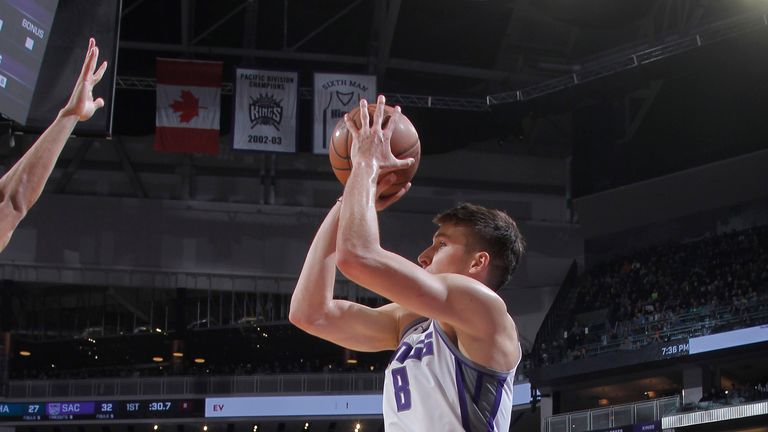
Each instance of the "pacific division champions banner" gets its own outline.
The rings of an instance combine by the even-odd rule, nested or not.
[[[376,77],[372,75],[358,75],[314,73],[314,98],[313,153],[318,154],[327,154],[329,141],[336,124],[343,119],[344,114],[358,106],[362,97],[375,104],[376,92]]]
[[[296,152],[296,144],[298,77],[296,72],[288,72],[237,68],[236,72],[235,89],[235,116],[233,136],[233,148],[240,149],[285,152]]]

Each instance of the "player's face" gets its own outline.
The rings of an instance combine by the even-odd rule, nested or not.
[[[447,224],[442,224],[434,236],[432,244],[426,250],[422,252],[418,258],[418,262],[424,269],[433,274],[450,273],[464,274],[469,269],[472,257],[468,245],[467,229],[463,227]]]

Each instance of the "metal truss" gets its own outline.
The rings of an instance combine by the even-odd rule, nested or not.
[[[443,109],[475,111],[488,111],[489,107],[486,100],[481,99],[459,98],[436,96],[415,95],[391,93],[385,94],[391,104],[412,107],[419,107]],[[156,82],[155,78],[118,76],[116,82],[117,88],[135,90],[149,90],[154,91],[156,87]],[[308,100],[312,99],[313,95],[312,88],[307,87],[303,87],[299,89],[299,98]],[[222,94],[233,95],[233,83],[226,82],[221,84]]]
[[[671,56],[676,55],[719,41],[753,31],[765,28],[768,24],[768,14],[747,16],[720,22],[704,29],[698,33],[645,50],[618,55],[584,64],[576,73],[530,86],[523,89],[491,95],[487,97],[489,105],[529,100],[550,93],[557,91],[599,78],[617,73]]]
[[[484,99],[402,94],[392,93],[386,95],[392,103],[402,106],[471,111],[489,111],[491,106],[499,104],[526,101],[580,84],[630,69],[749,32],[768,27],[768,14],[762,15],[751,15],[718,23],[703,29],[699,33],[644,50],[615,55],[585,63],[578,72],[532,85],[522,89],[489,95]],[[156,85],[155,78],[117,76],[117,89],[154,90]],[[312,88],[299,88],[300,99],[312,99]],[[232,83],[222,83],[222,94],[232,94],[233,88]]]
[[[450,97],[431,96],[400,94],[386,94],[389,101],[397,105],[414,107],[437,108],[457,110],[478,111],[488,111],[489,107],[486,100],[480,99],[454,98]]]

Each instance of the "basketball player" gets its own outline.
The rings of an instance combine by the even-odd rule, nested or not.
[[[99,50],[91,37],[82,70],[69,100],[53,122],[17,163],[0,179],[0,252],[6,247],[14,230],[33,204],[37,201],[63,147],[78,121],[89,120],[96,110],[104,106],[103,98],[93,99],[92,89],[101,79],[108,65],[104,61],[96,71],[96,66]]]
[[[399,109],[382,131],[384,97],[379,96],[373,126],[369,127],[367,103],[361,100],[361,129],[347,118],[346,123],[354,138],[351,153],[353,167],[342,197],[329,212],[312,242],[291,302],[290,320],[305,331],[353,350],[362,351],[396,350],[386,371],[383,405],[386,432],[413,431],[508,431],[510,421],[514,372],[522,356],[516,326],[497,292],[517,266],[523,251],[524,243],[514,221],[502,212],[465,203],[435,217],[438,228],[431,245],[418,257],[419,266],[380,246],[376,211],[385,208],[403,196],[410,184],[391,197],[379,198],[377,193],[392,185],[396,178],[391,172],[408,166],[414,162],[397,160],[392,154],[389,143]],[[394,302],[376,309],[333,297],[335,265],[352,281]]]

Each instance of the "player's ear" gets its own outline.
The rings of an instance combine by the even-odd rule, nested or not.
[[[472,260],[470,264],[470,273],[478,273],[483,271],[489,268],[490,264],[490,255],[484,251],[480,251],[473,254]]]

